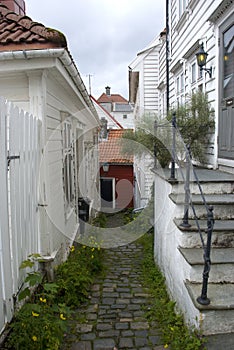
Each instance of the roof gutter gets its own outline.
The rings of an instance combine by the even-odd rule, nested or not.
[[[84,99],[85,102],[95,117],[99,125],[99,118],[95,108],[82,79],[73,59],[67,49],[63,48],[59,48],[57,49],[46,49],[30,50],[8,51],[0,52],[0,61],[13,60],[22,59],[45,58],[58,58],[61,62]]]

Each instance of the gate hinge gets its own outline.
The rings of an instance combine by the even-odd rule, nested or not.
[[[8,154],[7,159],[7,164],[9,168],[10,162],[10,161],[16,159],[20,159],[20,158],[19,154],[18,156],[14,155],[15,156],[9,156]]]

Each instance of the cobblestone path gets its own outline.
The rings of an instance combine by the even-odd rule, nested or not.
[[[129,244],[129,245],[107,250],[105,250],[105,254],[104,265],[106,269],[106,273],[103,279],[96,280],[91,289],[90,294],[90,303],[85,307],[78,310],[79,316],[84,320],[75,324],[73,334],[68,335],[66,343],[62,349],[81,350],[115,350],[119,349],[156,350],[160,350],[164,349],[160,337],[160,333],[156,325],[149,322],[145,316],[145,310],[151,306],[152,300],[147,289],[142,286],[140,277],[141,271],[142,247],[134,243]]]

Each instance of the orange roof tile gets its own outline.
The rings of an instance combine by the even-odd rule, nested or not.
[[[97,100],[98,103],[108,103],[106,102],[113,103],[124,103],[128,104],[128,101],[123,97],[119,94],[114,94],[108,95],[105,93],[103,93]]]
[[[50,48],[55,48],[67,47],[66,39],[64,35],[58,31],[54,29],[46,28],[43,24],[31,21],[33,20],[27,16],[22,16],[15,13],[7,9],[7,7],[0,2],[0,51],[15,50],[29,49]]]
[[[110,129],[108,136],[108,140],[100,142],[99,147],[99,159],[101,163],[105,162],[119,164],[129,164],[129,165],[133,164],[133,156],[131,155],[125,154],[122,152],[121,139],[122,136],[125,130],[118,130],[112,129],[111,131]]]

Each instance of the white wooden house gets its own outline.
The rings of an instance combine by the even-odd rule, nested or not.
[[[1,204],[0,221],[0,310],[0,332],[13,313],[13,295],[16,296],[23,282],[19,272],[20,263],[31,253],[39,253],[55,265],[65,259],[79,230],[79,212],[78,199],[81,197],[90,199],[90,210],[99,208],[98,191],[99,182],[98,137],[99,118],[67,46],[66,37],[59,31],[47,28],[42,24],[33,21],[25,15],[25,4],[23,0],[0,1],[0,96],[4,96],[1,102],[1,184],[0,193],[4,195],[5,202]],[[7,157],[13,157],[7,164]],[[20,172],[21,178],[16,175]]]
[[[105,89],[105,93],[102,93],[100,97],[97,99],[97,103],[102,107],[125,129],[130,129],[134,128],[134,119],[133,108],[134,110],[133,104],[129,103],[123,96],[119,94],[115,94],[111,93],[111,89],[108,85]]]
[[[210,276],[208,288],[209,305],[201,305],[197,299],[201,291],[203,260],[203,251],[197,227],[194,223],[194,214],[189,211],[189,220],[191,225],[186,228],[181,225],[184,213],[184,181],[178,168],[176,172],[177,182],[169,182],[170,171],[156,171],[155,176],[155,258],[164,273],[169,292],[189,324],[193,324],[205,334],[229,333],[234,332],[234,325],[233,252],[234,230],[233,214],[234,204],[233,198],[234,172],[233,136],[234,124],[234,3],[230,0],[185,0],[169,0],[169,30],[168,34],[169,42],[169,86],[166,86],[166,72],[165,68],[166,46],[164,41],[160,54],[161,59],[160,63],[159,98],[163,99],[168,88],[170,108],[186,102],[187,96],[198,89],[207,93],[209,101],[214,108],[215,114],[215,131],[207,152],[207,160],[206,169],[196,169],[207,202],[214,207],[214,216],[215,220],[212,239]],[[205,237],[205,211],[202,206],[195,179],[191,178],[190,199],[197,211],[197,217]],[[206,69],[211,69],[211,75],[206,71],[201,71],[197,64],[196,55],[202,43],[207,55]]]
[[[130,103],[134,104],[134,115],[135,127],[140,124],[145,115],[153,120],[161,115],[159,93],[158,87],[159,83],[160,74],[159,64],[161,48],[164,42],[163,35],[158,35],[149,45],[138,53],[136,58],[129,64],[129,97]],[[154,179],[151,169],[154,165],[154,160],[152,155],[147,151],[141,156],[135,156],[134,161],[134,170],[136,182],[135,183],[135,207],[143,207],[147,204],[149,199],[151,196],[151,190]],[[154,129],[149,131],[153,133]]]
[[[122,129],[123,127],[105,108],[100,104],[97,101],[93,96],[90,96],[92,100],[97,113],[100,121],[105,120],[106,122],[106,126],[107,130],[114,129]],[[100,135],[99,136],[100,138]]]

